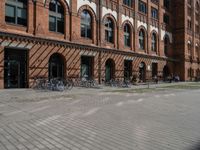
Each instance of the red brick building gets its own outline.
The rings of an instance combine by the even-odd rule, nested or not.
[[[199,23],[199,9],[195,7],[198,0],[193,0],[192,2],[181,0],[174,1],[170,0],[1,0],[0,7],[0,88],[16,88],[31,87],[35,77],[48,77],[79,78],[85,75],[96,80],[100,83],[103,80],[109,80],[113,78],[122,80],[131,76],[136,75],[143,81],[155,75],[159,76],[163,79],[170,75],[178,74],[182,80],[189,80],[199,74]]]

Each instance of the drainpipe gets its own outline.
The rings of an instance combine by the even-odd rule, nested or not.
[[[99,0],[99,4],[98,11],[99,15],[98,16],[98,46],[101,47],[101,15],[102,13],[101,12],[102,0]],[[101,63],[101,51],[99,51],[99,55],[98,58],[99,56],[98,61],[98,76],[99,84],[101,84],[101,66],[102,68]]]

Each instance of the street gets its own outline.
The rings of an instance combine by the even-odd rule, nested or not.
[[[177,89],[173,88],[159,89],[145,92],[126,90],[117,90],[113,88],[107,89],[93,89],[75,88],[71,91],[61,92],[38,91],[27,89],[1,90],[0,93],[0,150],[200,150],[200,89]]]

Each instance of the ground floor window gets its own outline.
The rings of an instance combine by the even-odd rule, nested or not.
[[[113,60],[112,59],[108,59],[106,62],[105,67],[105,81],[110,81],[110,80],[115,78],[115,64]]]
[[[65,65],[64,60],[63,58],[60,54],[56,53],[52,55],[51,56],[49,60],[49,64],[48,68],[49,72],[49,79],[56,78],[65,78],[64,71],[65,73],[64,68]]]
[[[94,68],[93,70],[94,64],[94,57],[84,56],[82,56],[81,59],[81,78],[86,78],[88,81],[88,79],[92,79],[93,77],[93,72]]]
[[[131,80],[132,72],[132,60],[124,60],[124,80]]]
[[[141,82],[145,82],[146,80],[146,66],[144,62],[142,62],[141,64],[140,62],[139,69],[139,78]]]
[[[158,72],[158,64],[156,63],[152,63],[152,77],[153,77],[157,76]]]

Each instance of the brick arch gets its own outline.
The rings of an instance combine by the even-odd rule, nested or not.
[[[134,28],[132,24],[129,20],[125,20],[122,24],[122,30],[127,23],[130,27],[132,32],[134,32]]]
[[[81,13],[83,10],[87,10],[91,16],[92,18],[92,22],[95,22],[96,18],[96,15],[92,8],[88,5],[84,5],[80,7],[78,11],[78,15],[80,18],[81,14]]]
[[[62,5],[64,8],[65,13],[68,14],[70,9],[69,10],[69,6],[67,2],[65,1],[67,0],[58,0]],[[45,3],[44,4],[46,8],[49,8],[49,4],[51,0],[47,0],[43,2]]]
[[[147,36],[147,31],[145,27],[141,25],[137,30],[137,34],[138,32],[139,34],[140,30],[143,30],[145,34],[146,38]]]
[[[112,14],[109,13],[109,14],[104,15],[102,21],[103,21],[103,25],[106,18],[110,18],[113,22],[114,24],[114,28],[116,31],[117,23],[117,22],[115,18]]]

